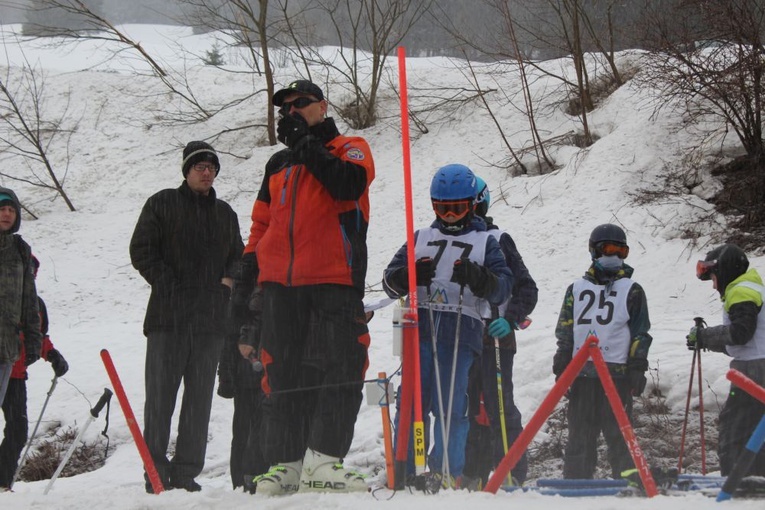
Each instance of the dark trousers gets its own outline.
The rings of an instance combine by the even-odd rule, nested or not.
[[[266,396],[263,402],[263,422],[261,428],[261,444],[266,460],[270,465],[302,459],[306,450],[301,441],[306,420],[309,428],[306,447],[328,455],[343,458],[348,451],[353,437],[353,430],[362,398],[362,386],[367,363],[367,351],[369,340],[361,293],[352,287],[336,285],[317,285],[297,287],[287,287],[272,283],[263,283],[263,321],[261,339],[261,360],[264,364],[265,374],[262,385]],[[319,389],[315,391],[315,399],[312,414],[306,417],[308,408],[302,403],[306,397],[302,377],[304,348],[309,334],[313,335],[324,363]],[[311,332],[312,314],[315,321],[316,332]]]
[[[222,335],[197,334],[190,328],[183,333],[167,332],[148,333],[145,372],[144,436],[150,453],[163,482],[193,478],[199,475],[203,469],[207,443],[207,437],[216,370],[223,339]],[[171,429],[171,422],[181,381],[184,385],[175,452],[172,460],[168,460],[167,455]]]
[[[27,397],[26,380],[10,378],[8,385],[6,395],[2,405],[5,422],[3,441],[0,445],[0,487],[10,487],[23,449],[26,443],[28,434]]]
[[[571,386],[568,402],[568,439],[564,460],[564,479],[593,479],[597,463],[597,439],[602,431],[608,449],[608,458],[612,471],[612,478],[621,479],[621,472],[634,467],[632,459],[599,378],[591,377],[578,377]],[[614,382],[625,410],[631,422],[632,398],[628,380],[615,377]]]
[[[483,348],[480,360],[472,366],[470,377],[468,393],[472,403],[470,429],[466,454],[466,463],[465,474],[472,477],[480,477],[486,483],[489,474],[505,455],[503,436],[499,412],[496,355],[495,347],[487,344]],[[500,347],[500,360],[503,402],[508,448],[513,444],[523,430],[521,414],[514,402],[513,369],[515,350]],[[522,456],[512,471],[512,476],[520,483],[525,482],[529,465],[526,452]],[[482,398],[491,425],[488,429],[476,422],[475,418],[480,410],[478,402]]]
[[[765,405],[739,388],[731,387],[729,395],[719,416],[719,437],[718,454],[720,462],[720,468],[722,476],[728,476],[735,465],[740,454],[743,451],[753,432],[765,414]],[[762,448],[759,452],[747,473],[748,476],[765,476],[765,448]]]
[[[259,440],[259,434],[261,423],[261,408],[262,392],[258,389],[245,389],[236,393],[234,397],[234,412],[232,426],[232,436],[230,462],[230,466],[233,488],[243,486],[245,477],[252,478],[267,471],[269,466],[264,460]]]

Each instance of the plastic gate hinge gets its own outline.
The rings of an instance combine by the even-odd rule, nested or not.
[[[365,384],[367,399],[367,405],[372,406],[387,406],[395,402],[395,394],[392,382],[388,379],[376,379]],[[387,387],[387,401],[386,398],[386,385]]]

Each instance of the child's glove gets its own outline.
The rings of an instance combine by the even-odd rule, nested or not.
[[[645,372],[648,368],[648,361],[643,358],[630,358],[627,362],[627,375],[629,380],[632,396],[640,396],[645,389],[647,382],[645,375]]]
[[[485,298],[491,294],[496,287],[496,276],[491,273],[487,268],[465,257],[455,260],[451,281],[457,283],[461,286],[468,286],[473,294],[480,298]]]
[[[506,336],[510,334],[513,329],[508,321],[504,318],[498,318],[491,322],[488,328],[489,336],[501,338]]]
[[[416,281],[417,286],[422,286],[427,287],[431,284],[436,272],[435,264],[433,259],[429,257],[423,257],[415,261]]]
[[[60,352],[55,349],[51,349],[47,354],[47,360],[50,362],[53,369],[56,377],[61,377],[67,373],[69,368],[68,363],[60,353]]]
[[[555,376],[556,382],[565,370],[572,359],[572,354],[569,352],[561,351],[557,351],[554,356],[552,370]]]

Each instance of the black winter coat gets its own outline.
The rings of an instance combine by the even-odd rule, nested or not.
[[[152,287],[144,324],[144,335],[156,331],[181,331],[190,326],[198,333],[224,333],[229,289],[220,282],[223,277],[230,277],[235,264],[241,258],[243,247],[237,215],[228,204],[216,198],[213,188],[207,197],[195,194],[184,181],[179,188],[162,190],[148,199],[141,212],[130,243],[130,253],[132,264]]]

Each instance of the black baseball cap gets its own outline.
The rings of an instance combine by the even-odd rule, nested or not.
[[[290,94],[295,93],[300,93],[313,95],[318,100],[324,100],[322,89],[310,81],[306,80],[297,80],[292,82],[286,87],[278,91],[273,95],[272,102],[276,107],[281,107],[285,97]]]

